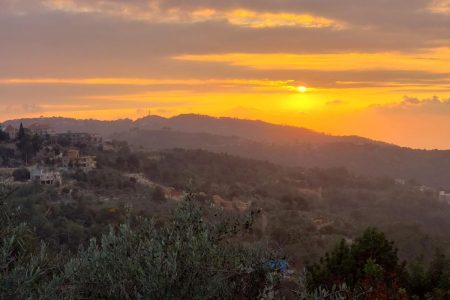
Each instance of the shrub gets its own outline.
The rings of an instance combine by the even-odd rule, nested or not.
[[[21,167],[23,168],[21,168],[14,170],[13,174],[12,174],[15,181],[19,181],[24,182],[30,179],[30,173],[28,169]]]
[[[0,299],[259,299],[263,295],[265,288],[273,282],[268,270],[264,266],[264,261],[270,256],[264,249],[241,246],[231,242],[232,228],[228,229],[228,223],[218,222],[213,223],[205,220],[203,210],[189,198],[166,221],[157,223],[153,219],[141,218],[132,219],[115,229],[111,227],[110,232],[104,235],[98,240],[92,239],[87,247],[74,254],[66,253],[51,253],[45,244],[39,245],[33,232],[24,224],[16,224],[13,211],[2,210],[0,245]]]
[[[376,297],[383,295],[389,295],[396,299],[400,297],[400,283],[404,278],[405,273],[404,264],[400,263],[397,255],[397,251],[394,247],[393,243],[387,240],[384,234],[374,228],[369,228],[349,246],[343,239],[331,252],[329,252],[318,263],[308,266],[307,281],[307,287],[311,291],[321,288],[332,290],[333,287],[342,284],[347,284],[350,292],[361,288],[365,290],[372,288],[371,296]]]

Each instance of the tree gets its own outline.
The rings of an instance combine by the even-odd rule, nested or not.
[[[400,263],[393,242],[387,240],[383,233],[374,228],[367,228],[350,246],[346,241],[342,240],[333,250],[325,255],[318,263],[308,266],[307,280],[309,289],[313,290],[324,287],[330,290],[336,285],[345,284],[352,290],[361,288],[365,289],[372,288],[373,290],[372,294],[378,297],[381,295],[394,295],[399,296],[400,291],[399,283],[403,283],[404,275],[404,264]]]
[[[122,156],[118,156],[116,160],[116,165],[119,170],[124,171],[126,168],[126,161]]]
[[[11,187],[0,185],[0,270],[0,299],[13,299],[38,298],[37,294],[40,288],[46,286],[51,277],[49,270],[53,268],[45,244],[40,244],[38,240],[30,228],[16,218],[17,212],[9,206],[7,202],[15,192]]]
[[[101,236],[98,240],[92,239],[86,248],[80,247],[77,253],[53,251],[45,243],[40,244],[35,232],[17,218],[16,205],[6,206],[0,197],[0,202],[4,206],[0,212],[0,285],[0,299],[260,299],[263,295],[266,287],[274,283],[264,263],[271,255],[263,248],[245,247],[229,241],[233,237],[235,222],[212,222],[207,219],[208,214],[190,195],[174,212],[168,215],[166,220],[157,222],[149,218],[131,217],[123,224],[115,228],[111,227],[110,232]],[[83,232],[78,225],[63,220],[58,228],[63,236],[68,237],[65,227],[69,226],[70,232],[83,237]],[[8,197],[9,192],[0,193],[3,198]]]
[[[0,125],[0,142],[8,141],[9,139],[9,135],[3,131],[3,129]]]
[[[428,266],[425,265],[423,261],[417,261],[410,264],[407,281],[407,286],[409,294],[413,297],[416,297],[411,299],[449,299],[450,285],[450,259],[440,251],[437,249],[432,260]]]
[[[27,130],[23,127],[22,122],[19,129],[18,137],[18,141],[16,145],[20,152],[22,160],[26,163],[35,156],[37,152],[41,150],[43,141],[41,137],[35,134],[36,135],[31,136]]]
[[[43,141],[41,137],[39,135],[35,134],[34,134],[31,139],[31,143],[33,148],[33,152],[34,154],[41,150]]]
[[[17,138],[20,140],[25,137],[26,133],[22,123],[21,121],[18,133]]]
[[[136,154],[132,154],[128,156],[127,163],[129,171],[131,171],[138,172],[140,169],[140,161],[137,155]]]
[[[450,260],[445,256],[446,255],[437,249],[434,256],[427,273],[428,280],[436,285],[436,287],[446,287],[450,289]]]
[[[15,170],[14,170],[12,175],[15,181],[19,181],[24,182],[30,179],[30,173],[27,168],[20,168]]]
[[[432,294],[434,299],[448,299],[450,296],[450,258],[446,257],[442,252],[437,250],[427,272],[427,280],[429,288],[428,294]]]
[[[17,144],[17,147],[21,154],[22,161],[23,160],[26,164],[33,157],[35,153],[33,145],[31,140],[28,135],[25,134],[22,138],[20,138]]]
[[[413,295],[421,299],[425,299],[425,295],[430,289],[427,273],[423,261],[414,261],[409,264],[407,283],[408,292]]]
[[[82,251],[67,263],[63,272],[53,283],[56,287],[70,286],[70,289],[61,289],[57,291],[56,298],[68,298],[75,297],[104,299],[259,299],[267,283],[267,271],[263,268],[264,252],[219,244],[224,234],[218,227],[209,225],[203,218],[201,209],[193,203],[187,202],[180,206],[169,222],[159,229],[149,220],[139,220],[139,226],[135,228],[123,224],[117,232],[111,231],[98,242],[92,241],[87,249]]]

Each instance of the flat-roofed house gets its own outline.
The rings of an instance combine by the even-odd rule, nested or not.
[[[96,158],[95,156],[84,156],[80,155],[80,150],[76,149],[70,149],[65,151],[62,160],[62,166],[63,168],[72,169],[81,169],[86,172],[87,172],[96,168],[97,167]]]
[[[66,168],[70,168],[75,166],[76,159],[77,160],[80,156],[80,150],[78,149],[72,148],[74,149],[69,149],[65,151],[64,151],[62,159],[62,167]]]
[[[446,191],[441,191],[439,194],[439,201],[442,202],[449,204],[450,204],[450,193],[444,192]]]
[[[47,170],[44,168],[35,167],[30,170],[30,180],[38,182],[43,185],[47,185],[62,184],[62,177],[60,172],[58,171],[51,170]]]
[[[95,169],[97,165],[95,156],[80,156],[76,161],[76,166],[86,172]]]
[[[72,148],[74,149],[69,149],[64,152],[64,156],[69,158],[70,159],[78,159],[80,156],[80,150],[78,149]]]

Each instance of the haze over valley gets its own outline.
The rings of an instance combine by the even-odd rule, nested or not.
[[[450,0],[11,0],[0,0],[0,299],[73,300],[160,300],[450,300],[450,63]]]
[[[260,160],[265,160],[287,166],[316,167],[325,168],[342,167],[361,175],[370,176],[383,176],[405,180],[410,180],[439,189],[450,189],[450,150],[424,150],[407,148],[355,136],[333,136],[298,127],[276,125],[265,122],[230,118],[217,118],[192,114],[167,118],[156,116],[149,116],[133,121],[128,119],[112,121],[84,120],[61,118],[45,118],[12,120],[5,122],[4,126],[12,125],[17,127],[22,121],[24,125],[43,124],[58,132],[87,132],[101,135],[105,138],[126,141],[137,149],[160,150],[176,148],[203,149],[219,153],[227,153]]]

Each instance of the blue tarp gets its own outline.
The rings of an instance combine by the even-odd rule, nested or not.
[[[286,260],[282,259],[277,259],[279,260],[269,260],[265,262],[265,266],[270,269],[274,271],[278,271],[282,273],[284,273],[286,272],[288,268],[288,264]]]

